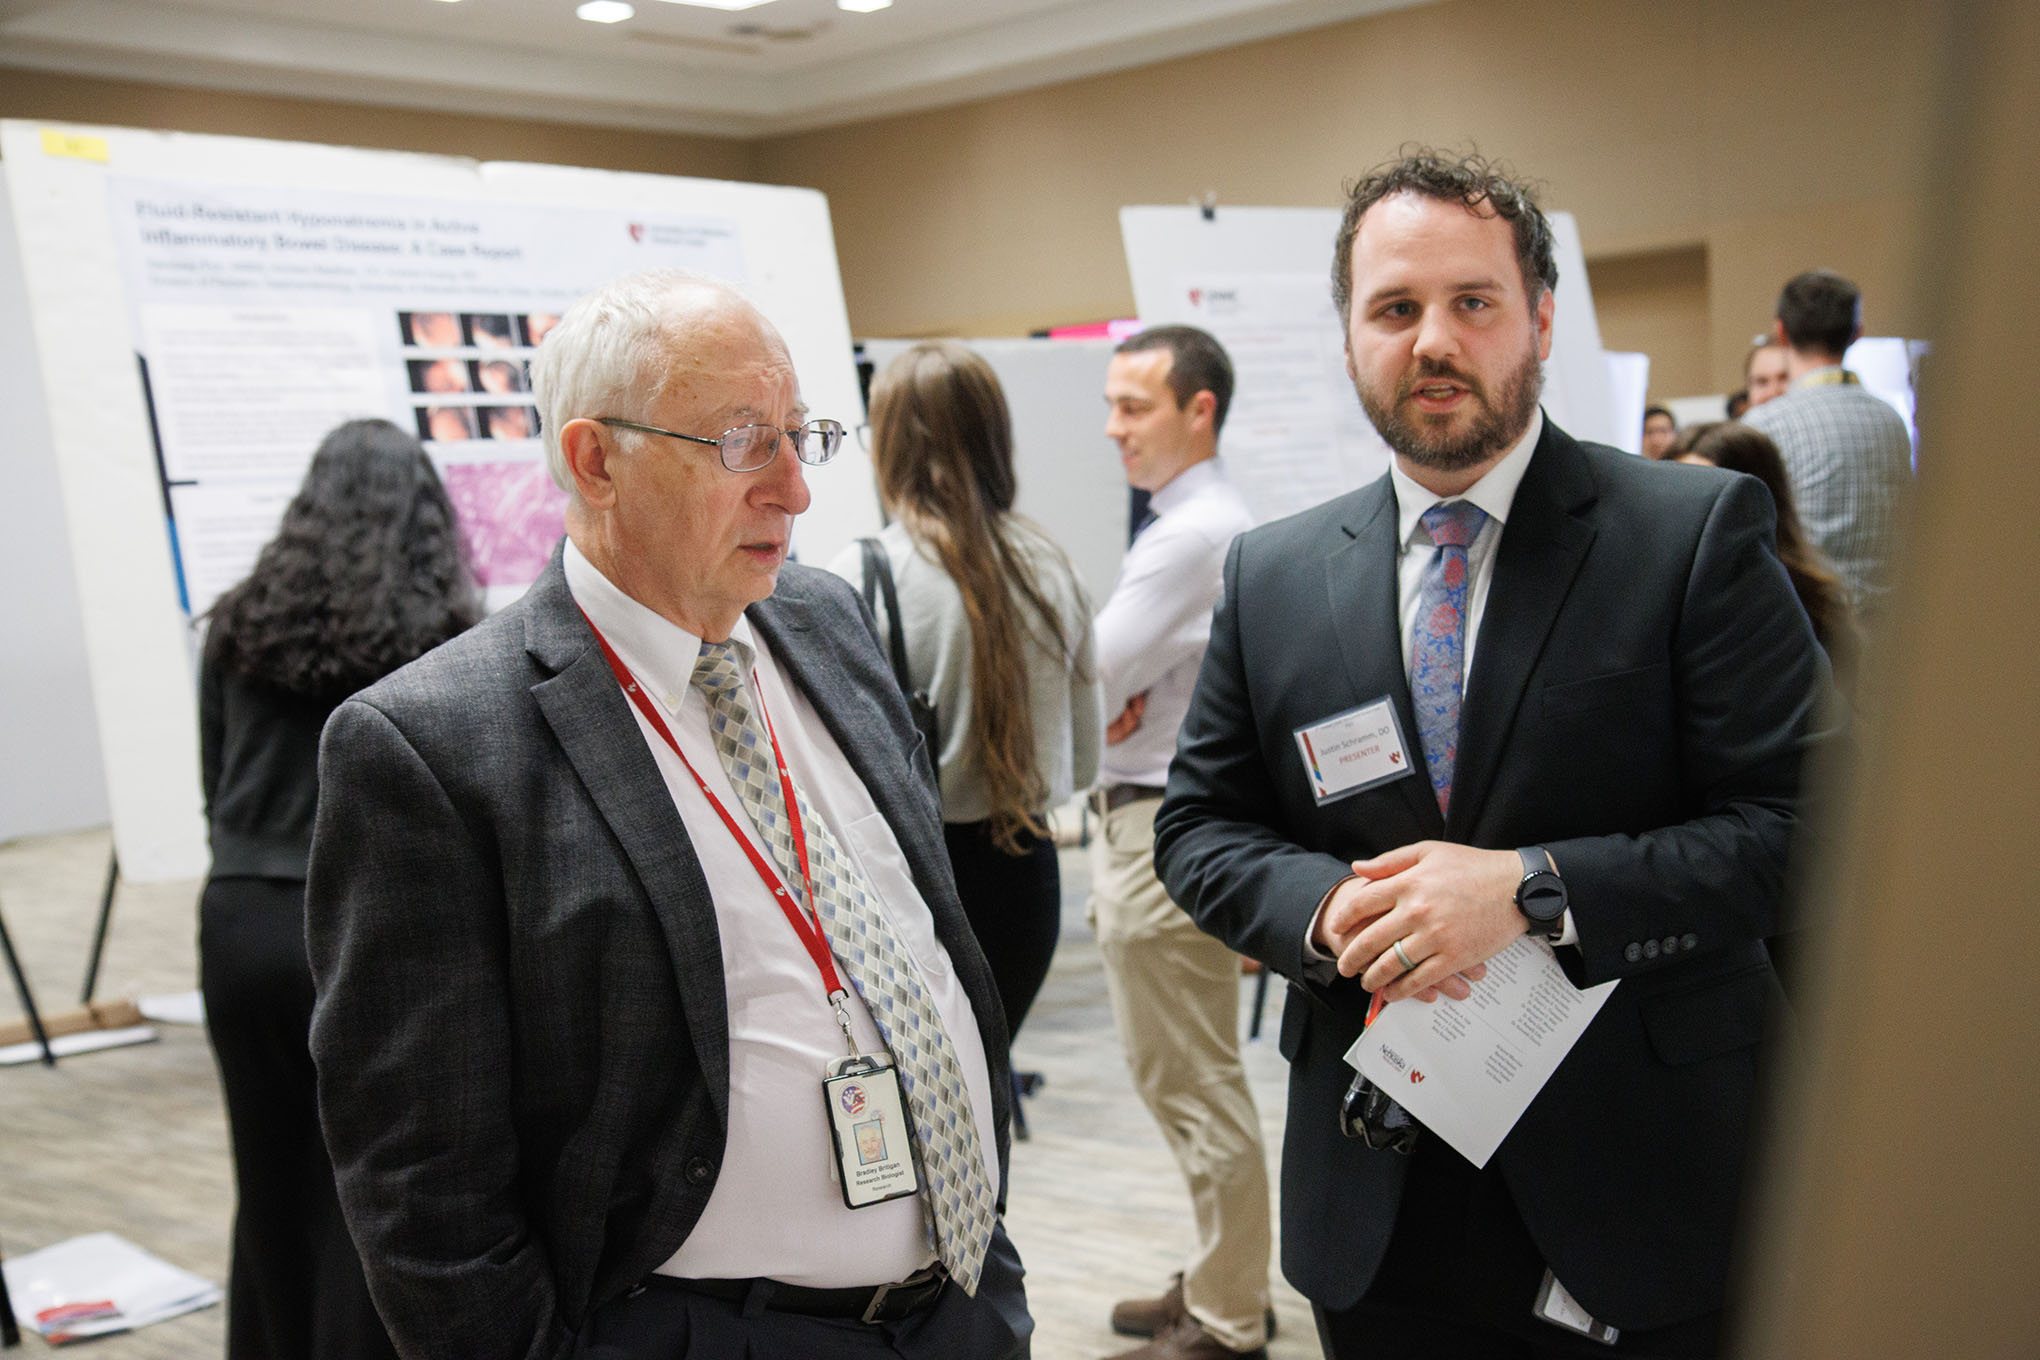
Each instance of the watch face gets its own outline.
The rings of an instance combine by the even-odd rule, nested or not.
[[[1556,874],[1549,871],[1540,871],[1529,876],[1524,880],[1517,894],[1517,904],[1524,915],[1535,922],[1546,923],[1555,921],[1562,917],[1567,905],[1567,895],[1563,882]]]

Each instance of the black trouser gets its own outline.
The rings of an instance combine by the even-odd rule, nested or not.
[[[671,1287],[642,1287],[595,1310],[581,1330],[574,1353],[578,1360],[846,1360],[856,1357],[897,1360],[1029,1360],[1033,1322],[1028,1313],[1019,1258],[1001,1225],[995,1231],[975,1297],[952,1284],[946,1286],[937,1300],[903,1321],[873,1324],[775,1311],[747,1311],[743,1304]]]
[[[963,908],[990,966],[1011,1035],[1016,1035],[1048,972],[1059,936],[1061,895],[1058,857],[1052,840],[1021,833],[1022,855],[1008,855],[992,842],[989,822],[944,823],[945,840]]]
[[[301,881],[223,876],[208,881],[201,900],[199,954],[208,1029],[221,1076],[234,1154],[237,1195],[228,1296],[227,1360],[372,1360],[396,1356],[368,1294],[359,1258],[343,1222],[317,1114],[315,1072],[307,1042],[314,995],[303,933],[304,890]]]

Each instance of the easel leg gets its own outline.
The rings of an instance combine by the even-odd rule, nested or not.
[[[31,1030],[42,1051],[45,1066],[54,1066],[56,1060],[24,972],[5,926],[4,916],[0,916],[0,948],[4,948],[6,959]],[[8,1312],[6,1325],[12,1327],[12,1315]],[[4,1282],[0,1282],[0,1291],[4,1291]]]
[[[119,877],[118,858],[116,852],[110,852],[108,871],[98,920],[80,1000],[82,1005],[91,1005],[109,927],[115,892]]]

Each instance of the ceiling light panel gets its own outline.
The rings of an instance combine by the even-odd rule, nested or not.
[[[772,0],[664,0],[665,3],[730,12],[746,10],[772,2]]]
[[[579,18],[595,23],[612,24],[628,20],[634,16],[635,10],[631,5],[620,0],[589,0],[579,5],[575,12]]]

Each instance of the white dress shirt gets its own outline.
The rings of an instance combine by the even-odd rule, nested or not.
[[[697,1225],[660,1273],[689,1278],[768,1278],[810,1287],[847,1287],[901,1279],[933,1261],[923,1195],[849,1211],[842,1202],[821,1086],[826,1062],[845,1056],[845,1043],[819,973],[753,866],[672,750],[634,706],[632,710],[688,834],[714,902],[727,995],[730,1073],[728,1137],[718,1181]],[[998,1178],[989,1072],[974,1014],[890,827],[809,700],[777,667],[770,650],[741,616],[731,636],[752,649],[755,682],[787,763],[806,799],[801,812],[822,816],[863,870],[901,940],[911,952],[960,1057],[990,1181]],[[688,762],[747,832],[749,820],[711,741],[707,699],[690,681],[702,641],[625,594],[568,541],[563,562],[570,592],[658,706]],[[876,1026],[853,988],[845,1004],[861,1052],[883,1048]]]
[[[1152,495],[1148,506],[1156,518],[1129,547],[1110,595],[1095,624],[1097,662],[1107,722],[1116,718],[1132,695],[1146,693],[1146,706],[1139,728],[1124,741],[1104,748],[1098,767],[1102,782],[1163,786],[1208,642],[1212,615],[1221,594],[1223,561],[1233,539],[1254,523],[1248,507],[1215,458],[1192,464]]]

